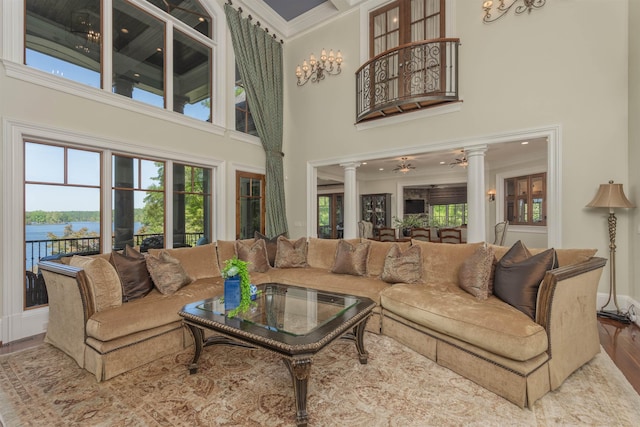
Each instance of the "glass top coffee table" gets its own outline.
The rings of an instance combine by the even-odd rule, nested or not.
[[[197,363],[203,347],[216,344],[236,345],[251,348],[262,348],[281,355],[292,377],[296,403],[296,421],[298,426],[305,426],[308,421],[306,406],[308,380],[313,356],[337,338],[347,338],[355,341],[360,363],[367,364],[368,353],[364,349],[363,336],[366,323],[376,304],[370,299],[275,283],[269,283],[258,286],[259,293],[251,308],[235,317],[231,318],[226,315],[222,296],[186,305],[179,313],[193,334],[195,343],[195,354],[189,369],[191,374],[197,373]],[[204,340],[204,328],[218,333]]]

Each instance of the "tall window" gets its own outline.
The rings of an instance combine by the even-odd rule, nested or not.
[[[468,207],[467,203],[460,203],[458,204],[436,205],[431,205],[431,225],[438,227],[447,227],[460,226],[468,223]]]
[[[397,0],[370,13],[370,41],[369,46],[371,58],[372,57],[404,44],[412,42],[445,37],[445,0]]]
[[[238,67],[236,64],[235,71],[236,79],[234,91],[235,91],[235,127],[237,131],[256,136],[258,136],[256,126],[250,111],[244,87],[240,78]]]
[[[78,2],[52,2],[48,0],[25,0],[26,9],[25,28],[25,63],[30,66],[71,80],[107,90],[161,108],[171,107],[173,111],[204,121],[212,121],[212,63],[214,44],[212,38],[211,18],[197,0],[172,1],[156,0],[112,0],[112,38],[104,39],[103,16],[108,3],[97,0],[85,0],[78,9]],[[112,50],[112,63],[106,63],[103,56],[104,50]],[[111,76],[112,87],[104,87],[104,74]],[[169,57],[165,54],[169,45],[173,54]],[[168,23],[172,23],[172,30],[168,31]]]
[[[177,163],[173,164],[173,246],[193,246],[199,243],[211,242],[212,234],[210,229],[211,219],[211,201],[212,197],[211,188],[212,181],[211,177],[212,173],[211,169]]]
[[[113,195],[112,199],[113,207],[113,225],[114,237],[113,248],[118,250],[122,249],[127,245],[133,246],[144,245],[144,249],[151,247],[164,247],[165,221],[164,173],[166,165],[162,162],[118,155],[113,155]],[[154,240],[144,240],[156,237]]]
[[[46,304],[46,293],[37,275],[37,263],[41,258],[62,253],[98,253],[101,249],[101,156],[99,152],[27,141],[24,145],[25,243],[25,268],[26,274],[24,308]]]
[[[236,171],[236,238],[241,239],[253,238],[256,231],[265,234],[265,175]]]
[[[510,224],[517,225],[546,226],[546,173],[540,173],[531,175],[509,178],[504,180],[505,192],[505,218]]]

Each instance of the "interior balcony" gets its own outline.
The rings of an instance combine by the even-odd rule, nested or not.
[[[389,50],[374,57],[360,67],[356,73],[356,123],[399,114],[439,104],[458,101],[458,54],[459,38],[440,38],[406,44]]]

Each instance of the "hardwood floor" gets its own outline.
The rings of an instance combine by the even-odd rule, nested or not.
[[[640,328],[634,324],[625,324],[609,319],[599,318],[598,327],[599,331],[600,341],[604,349],[616,365],[622,372],[638,393],[640,394]],[[0,354],[6,354],[17,351],[37,345],[43,342],[44,334],[40,334],[26,339],[0,346]]]

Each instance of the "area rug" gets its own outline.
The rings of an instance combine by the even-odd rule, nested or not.
[[[193,348],[159,360],[105,382],[97,383],[94,377],[78,367],[72,359],[46,343],[33,348],[0,357],[0,412],[3,426],[295,426],[295,405],[291,378],[285,365],[277,356],[265,351],[225,346],[208,347],[203,351],[197,374],[189,375],[187,367],[193,354]],[[640,426],[640,398],[604,351],[566,380],[562,387],[538,401],[532,409],[522,409],[385,336],[366,334],[365,345],[370,354],[368,364],[360,365],[353,342],[339,340],[317,355],[312,366],[308,398],[309,426],[410,426],[483,425],[549,426],[553,425]]]

